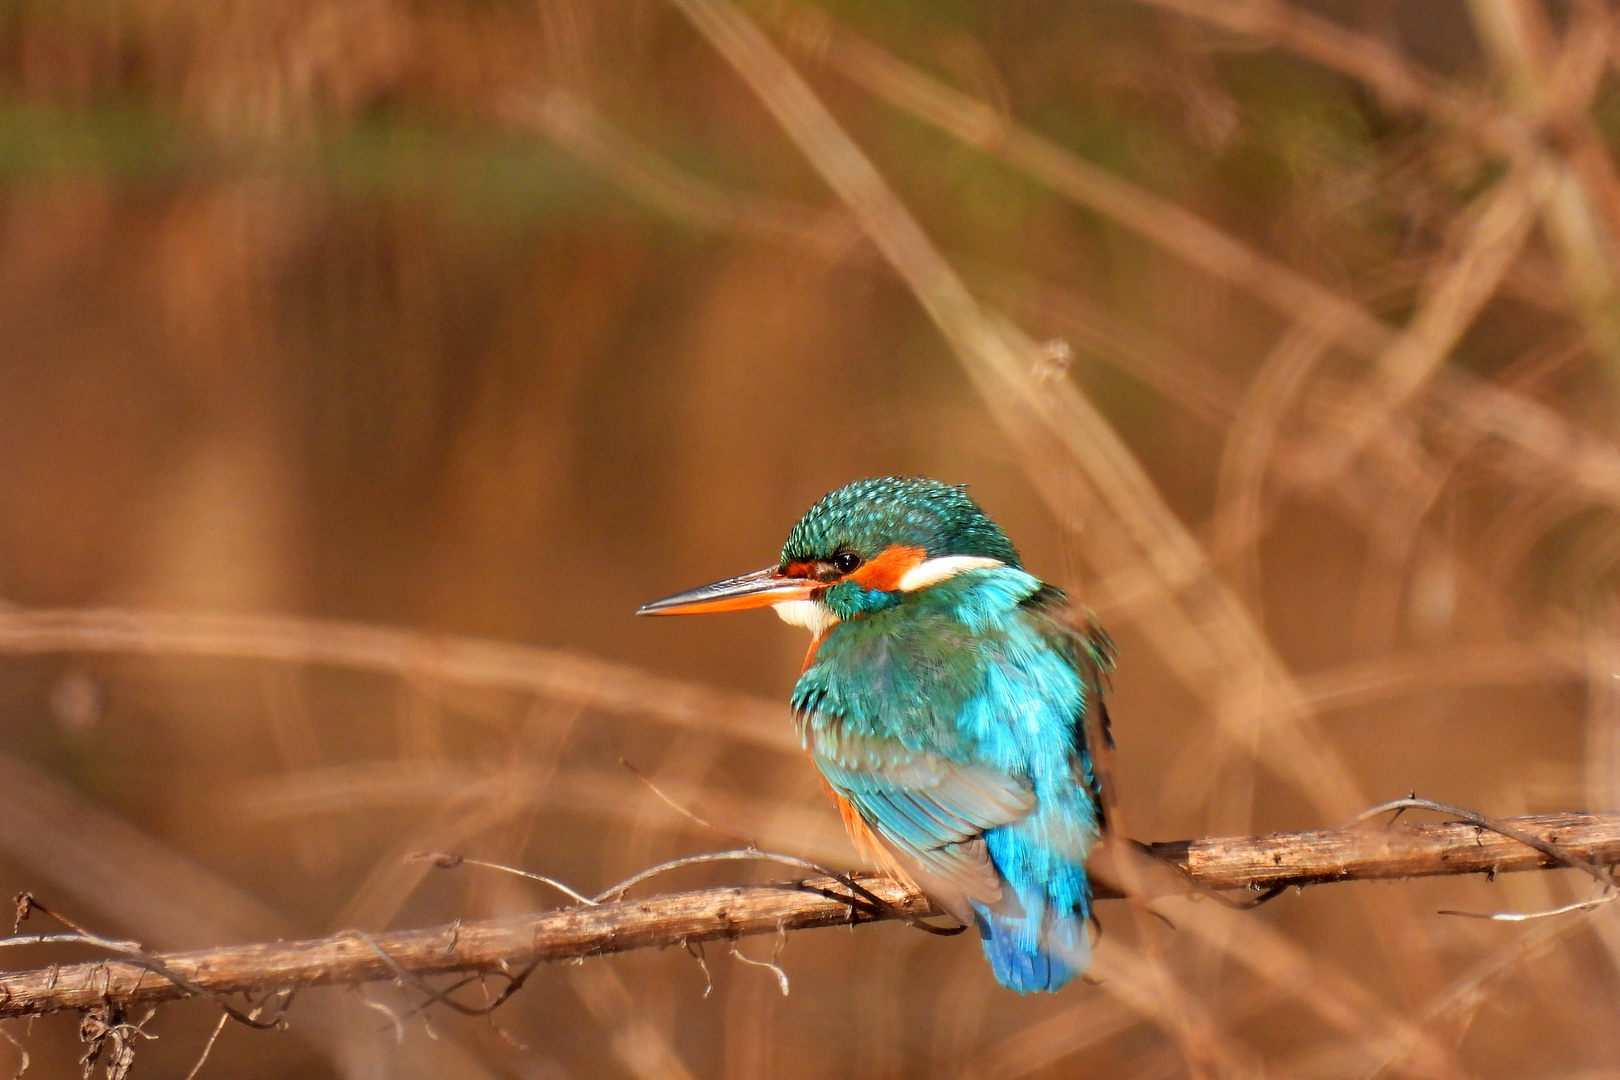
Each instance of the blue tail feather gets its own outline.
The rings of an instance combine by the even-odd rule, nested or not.
[[[984,950],[999,983],[1021,993],[1058,990],[1088,969],[1091,957],[1087,923],[1090,912],[1090,891],[1083,860],[1096,829],[1089,803],[1078,803],[1071,790],[1050,793],[1036,813],[1011,825],[986,831],[985,840],[1003,887],[1002,896],[992,905],[974,904]]]
[[[1047,912],[1037,932],[1032,933],[1030,916],[999,914],[975,905],[977,925],[981,935],[983,948],[998,982],[1020,993],[1059,990],[1089,967],[1090,947],[1084,915]]]

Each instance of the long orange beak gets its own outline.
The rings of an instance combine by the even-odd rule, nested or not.
[[[768,568],[757,572],[707,585],[646,604],[638,610],[637,615],[672,615],[731,611],[769,606],[788,601],[809,599],[825,584],[801,578],[782,576],[776,568]]]

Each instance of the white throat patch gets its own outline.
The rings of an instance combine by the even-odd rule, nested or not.
[[[803,627],[809,630],[817,639],[839,621],[838,617],[818,600],[793,600],[774,604],[773,608],[778,616],[787,623]]]
[[[967,556],[945,556],[926,560],[905,573],[898,581],[899,590],[907,592],[916,591],[946,580],[967,570],[996,568],[1005,565],[1001,561],[991,558]]]

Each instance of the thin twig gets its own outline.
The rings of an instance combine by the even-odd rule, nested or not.
[[[1493,921],[1510,922],[1520,922],[1556,916],[1580,911],[1591,910],[1620,898],[1620,892],[1612,891],[1599,897],[1583,901],[1574,902],[1554,908],[1534,912],[1522,913],[1507,912],[1483,913],[1446,909],[1439,910],[1437,914]]]
[[[222,1011],[218,1021],[210,1036],[204,1046],[198,1059],[183,1080],[194,1080],[208,1059],[215,1044],[226,1024],[230,1019],[229,1014]]]
[[[391,969],[399,981],[421,991],[429,1000],[466,1016],[485,1016],[497,1009],[523,986],[538,964],[538,961],[532,962],[515,976],[502,971],[493,972],[504,976],[509,982],[494,999],[481,1006],[468,1006],[427,984],[420,975],[402,965],[372,936],[362,931],[354,930],[348,932],[367,944]],[[466,985],[466,980],[461,980],[455,987]]]
[[[0,1028],[0,1036],[13,1045],[17,1050],[20,1056],[18,1067],[12,1075],[12,1080],[20,1080],[31,1064],[31,1056],[21,1042],[7,1030]],[[192,1080],[189,1076],[186,1080]]]
[[[635,885],[666,872],[690,866],[725,861],[770,861],[813,871],[829,877],[837,877],[834,873],[811,862],[792,855],[762,851],[756,848],[748,848],[682,857],[664,862],[643,870],[611,887],[598,895],[593,902],[622,899],[624,893]]]
[[[730,952],[737,959],[747,964],[768,969],[776,976],[782,997],[789,997],[790,987],[788,976],[777,962],[785,943],[785,931],[779,931],[769,960],[761,961],[748,957],[739,950],[735,941],[730,944]]]
[[[618,762],[645,786],[661,801],[679,814],[703,828],[743,844],[750,849],[758,847],[753,839],[723,829],[695,813],[669,796],[647,776],[622,756]]]
[[[469,865],[496,870],[545,884],[565,894],[579,903],[593,904],[598,902],[576,891],[562,882],[550,877],[504,864],[443,852],[422,852],[409,855],[407,861],[427,861],[440,868],[449,869],[462,865]]]
[[[402,1018],[391,1008],[387,1004],[365,996],[362,990],[361,999],[364,1006],[378,1012],[388,1019],[395,1036],[396,1043],[403,1044],[405,1035],[405,1031]]]

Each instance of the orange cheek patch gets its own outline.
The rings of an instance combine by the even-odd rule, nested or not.
[[[866,589],[887,592],[898,590],[900,579],[908,572],[926,560],[926,551],[921,548],[899,545],[893,545],[849,575],[849,580],[853,580]]]

